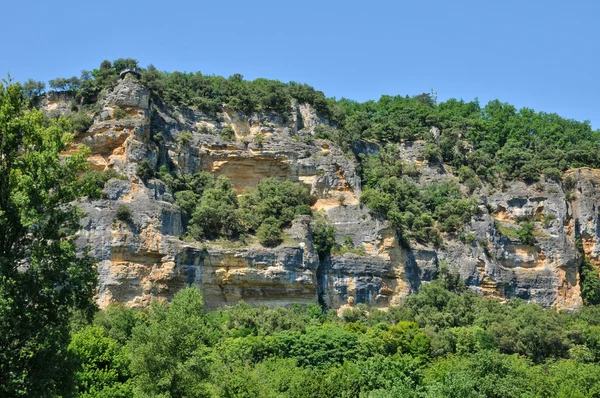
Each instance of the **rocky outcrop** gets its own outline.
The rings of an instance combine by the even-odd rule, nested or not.
[[[580,237],[585,254],[598,265],[600,261],[598,206],[600,202],[599,171],[588,169],[571,170],[565,175],[573,180],[570,194],[562,184],[548,180],[531,186],[515,180],[501,190],[476,189],[480,211],[460,234],[444,235],[444,246],[438,248],[414,244],[408,246],[384,220],[375,219],[359,202],[361,187],[356,161],[328,142],[313,138],[319,125],[333,128],[307,104],[292,103],[288,116],[265,113],[242,115],[226,108],[214,115],[195,109],[167,107],[129,74],[110,92],[104,94],[92,127],[75,140],[92,148],[91,163],[96,170],[114,169],[126,177],[109,181],[102,200],[81,201],[80,206],[86,214],[77,243],[98,259],[99,280],[98,301],[102,307],[117,301],[133,306],[145,306],[154,298],[169,300],[182,287],[195,286],[202,290],[208,309],[243,301],[256,304],[279,305],[316,303],[335,308],[362,303],[383,308],[394,304],[436,276],[442,266],[460,274],[471,290],[503,300],[516,296],[548,306],[571,308],[581,305],[578,270],[582,257],[575,244]],[[140,161],[147,159],[152,166],[167,165],[181,174],[205,171],[228,177],[239,193],[269,176],[304,183],[317,199],[313,209],[336,227],[339,243],[351,241],[354,247],[363,247],[364,254],[334,255],[320,261],[313,245],[310,218],[300,216],[286,232],[286,242],[275,248],[228,242],[190,242],[182,240],[185,230],[182,214],[164,184],[156,179],[144,184],[135,174]],[[427,162],[422,155],[424,142],[410,142],[399,146],[403,161],[414,164],[419,173],[417,183],[421,185],[450,180],[459,182],[448,165]],[[535,243],[527,246],[514,237],[518,222],[524,218],[535,220]],[[70,99],[54,96],[43,103],[46,111],[68,112]],[[369,155],[378,151],[376,144],[356,143],[355,151]],[[125,220],[115,218],[118,207],[127,206],[132,216]],[[234,137],[225,139],[227,131],[233,131]]]

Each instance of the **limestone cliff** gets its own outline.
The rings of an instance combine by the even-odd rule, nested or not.
[[[372,217],[368,209],[359,204],[361,185],[355,160],[327,141],[313,138],[316,127],[329,124],[307,104],[292,103],[288,115],[261,113],[245,115],[223,108],[216,116],[194,109],[169,107],[153,96],[132,76],[127,74],[111,92],[104,92],[90,130],[76,137],[76,144],[83,143],[91,148],[90,164],[97,170],[114,169],[125,176],[125,180],[113,179],[105,187],[103,200],[84,200],[79,204],[86,214],[77,241],[81,248],[89,247],[98,261],[99,276],[98,301],[101,308],[115,301],[134,306],[146,306],[152,298],[169,299],[184,286],[197,286],[203,293],[209,309],[242,301],[275,305],[317,303],[334,308],[361,303],[382,307],[394,304],[434,277],[441,265],[459,273],[471,289],[483,295],[504,299],[516,296],[548,306],[573,309],[581,304],[577,269],[582,259],[575,242],[580,236],[586,256],[600,264],[598,206],[600,199],[597,170],[581,169],[567,171],[575,186],[569,196],[562,184],[549,180],[532,186],[518,181],[510,182],[503,190],[477,189],[480,211],[460,235],[445,235],[442,249],[415,244],[406,247],[385,221]],[[196,243],[182,240],[186,221],[163,182],[157,179],[144,183],[135,174],[140,161],[147,159],[152,167],[168,163],[181,173],[205,171],[228,177],[239,192],[270,176],[304,183],[318,199],[313,210],[320,211],[336,227],[339,241],[350,238],[355,246],[364,248],[365,255],[347,254],[319,260],[312,241],[311,223],[307,217],[298,217],[286,233],[288,237],[277,248],[219,242]],[[426,162],[422,155],[424,142],[413,142],[400,145],[403,159],[414,164],[419,172],[418,184],[449,179],[458,181],[448,166]],[[507,234],[523,216],[535,220],[535,245],[525,245]],[[69,98],[53,95],[44,100],[43,110],[68,114]],[[128,222],[115,219],[116,208],[125,203],[133,212]],[[361,142],[359,151],[376,152],[378,146]],[[220,136],[225,129],[234,131],[234,139],[227,141]],[[185,129],[193,134],[189,142],[177,139]]]

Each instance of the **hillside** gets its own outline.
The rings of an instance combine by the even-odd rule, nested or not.
[[[246,81],[239,74],[226,78],[195,73],[161,72],[152,67],[138,68],[136,60],[103,61],[102,66],[77,78],[51,80],[52,91],[43,94],[32,81],[24,86],[30,98],[51,118],[63,116],[71,120],[76,133],[74,143],[89,146],[92,171],[82,177],[96,181],[98,189],[78,204],[86,214],[77,244],[98,259],[99,281],[98,302],[102,308],[113,302],[145,307],[155,297],[169,299],[185,286],[199,287],[208,309],[239,302],[278,305],[319,303],[323,308],[343,308],[361,303],[382,308],[394,305],[445,270],[458,274],[472,292],[503,300],[515,297],[557,308],[577,308],[585,302],[596,303],[600,294],[584,286],[583,269],[596,276],[599,260],[597,203],[599,198],[600,133],[584,123],[495,101],[486,105],[454,100],[438,103],[432,95],[389,97],[364,103],[330,99],[307,85],[264,80]]]

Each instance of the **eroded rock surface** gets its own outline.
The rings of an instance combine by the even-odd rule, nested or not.
[[[471,289],[483,295],[503,299],[518,297],[548,306],[571,308],[581,305],[577,265],[583,260],[574,243],[580,236],[585,252],[597,265],[600,261],[598,206],[600,202],[599,170],[581,169],[568,171],[575,185],[569,197],[563,184],[548,180],[532,186],[515,180],[502,190],[477,189],[480,211],[460,235],[445,235],[443,248],[412,244],[408,248],[385,221],[376,219],[359,202],[362,188],[355,161],[329,142],[313,138],[317,126],[329,124],[307,104],[292,103],[288,117],[271,114],[240,115],[225,108],[215,116],[188,108],[171,108],[151,98],[150,93],[129,75],[104,97],[91,129],[75,138],[92,149],[91,166],[99,170],[114,169],[126,177],[109,181],[102,200],[83,201],[79,204],[86,214],[77,240],[81,249],[88,248],[99,261],[98,302],[102,308],[115,301],[132,306],[146,306],[153,297],[168,300],[179,290],[190,285],[201,289],[209,309],[244,301],[249,303],[275,305],[318,303],[333,308],[364,303],[382,308],[396,303],[435,277],[442,265],[461,275]],[[314,206],[337,228],[339,242],[350,239],[354,246],[364,248],[364,255],[349,254],[335,255],[320,261],[314,247],[309,217],[299,217],[287,232],[286,243],[270,250],[257,245],[226,247],[215,242],[187,242],[181,239],[185,232],[183,216],[164,184],[156,179],[144,184],[135,174],[141,160],[148,160],[151,165],[170,164],[181,173],[205,171],[228,177],[238,192],[256,185],[265,176],[303,182],[318,199]],[[421,153],[425,143],[415,142],[400,145],[403,160],[415,164],[420,174],[418,185],[456,179],[450,167],[425,161]],[[507,229],[515,229],[519,220],[525,217],[535,219],[535,245],[525,245],[506,234]],[[51,97],[43,104],[46,111],[68,112],[68,98]],[[116,210],[124,204],[132,211],[128,221],[116,220]],[[357,143],[356,150],[368,155],[378,151],[375,144]],[[224,130],[231,128],[236,138],[228,141],[220,137]],[[191,141],[178,140],[184,130],[191,131]],[[126,112],[126,117],[115,119],[116,109]]]

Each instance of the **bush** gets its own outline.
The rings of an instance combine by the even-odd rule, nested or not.
[[[227,141],[231,141],[234,140],[235,136],[235,133],[232,127],[228,125],[227,125],[221,130],[220,135],[221,137]]]
[[[550,179],[559,182],[561,179],[562,175],[561,171],[558,168],[554,167],[550,167],[552,168],[547,168],[543,170],[543,173],[547,179]]]
[[[423,150],[423,154],[424,158],[430,162],[436,162],[441,160],[442,158],[442,152],[439,146],[436,145],[431,143],[427,143],[424,148]]]
[[[192,141],[193,137],[192,133],[187,130],[185,130],[181,132],[177,138],[177,141],[180,146],[186,146]]]
[[[197,238],[217,238],[222,236],[229,237],[233,237],[243,230],[239,218],[237,210],[238,205],[237,194],[228,179],[224,177],[219,177],[213,187],[206,189],[192,215],[189,231],[192,237]]]
[[[70,114],[68,118],[71,122],[73,129],[76,133],[82,133],[86,132],[93,124],[93,119],[86,114],[87,113],[79,112],[78,113]]]
[[[521,224],[521,227],[518,232],[518,236],[520,241],[524,244],[529,245],[533,245],[535,242],[535,234],[534,236],[535,228],[533,222],[528,221]]]
[[[120,108],[118,108],[113,111],[113,117],[118,120],[126,118],[128,116],[126,112],[122,109]]]
[[[336,245],[336,237],[337,233],[334,227],[326,224],[323,222],[316,222],[313,228],[313,243],[318,254],[321,260],[331,253],[331,249]]]
[[[136,174],[145,184],[149,179],[153,178],[155,173],[148,160],[142,160],[138,165],[136,172]]]
[[[264,246],[270,247],[278,245],[281,241],[281,223],[277,219],[273,217],[269,217],[264,220],[261,224],[257,231],[257,237],[260,243]]]
[[[93,199],[97,199],[101,198],[103,190],[107,182],[111,179],[126,179],[126,177],[118,173],[113,169],[108,169],[110,170],[102,171],[93,170],[83,173],[79,180],[83,195]]]
[[[131,221],[132,213],[129,207],[125,205],[120,205],[117,209],[115,214],[115,218],[120,221],[127,222]]]
[[[600,304],[600,279],[598,271],[590,261],[585,257],[581,267],[580,265],[581,287],[581,294],[585,305],[596,305]]]
[[[245,192],[240,199],[240,214],[250,230],[256,230],[266,218],[273,217],[279,221],[282,227],[288,226],[297,215],[302,214],[310,214],[310,205],[314,204],[315,200],[304,185],[287,180],[282,182],[275,178],[267,178],[261,180],[254,190]]]

